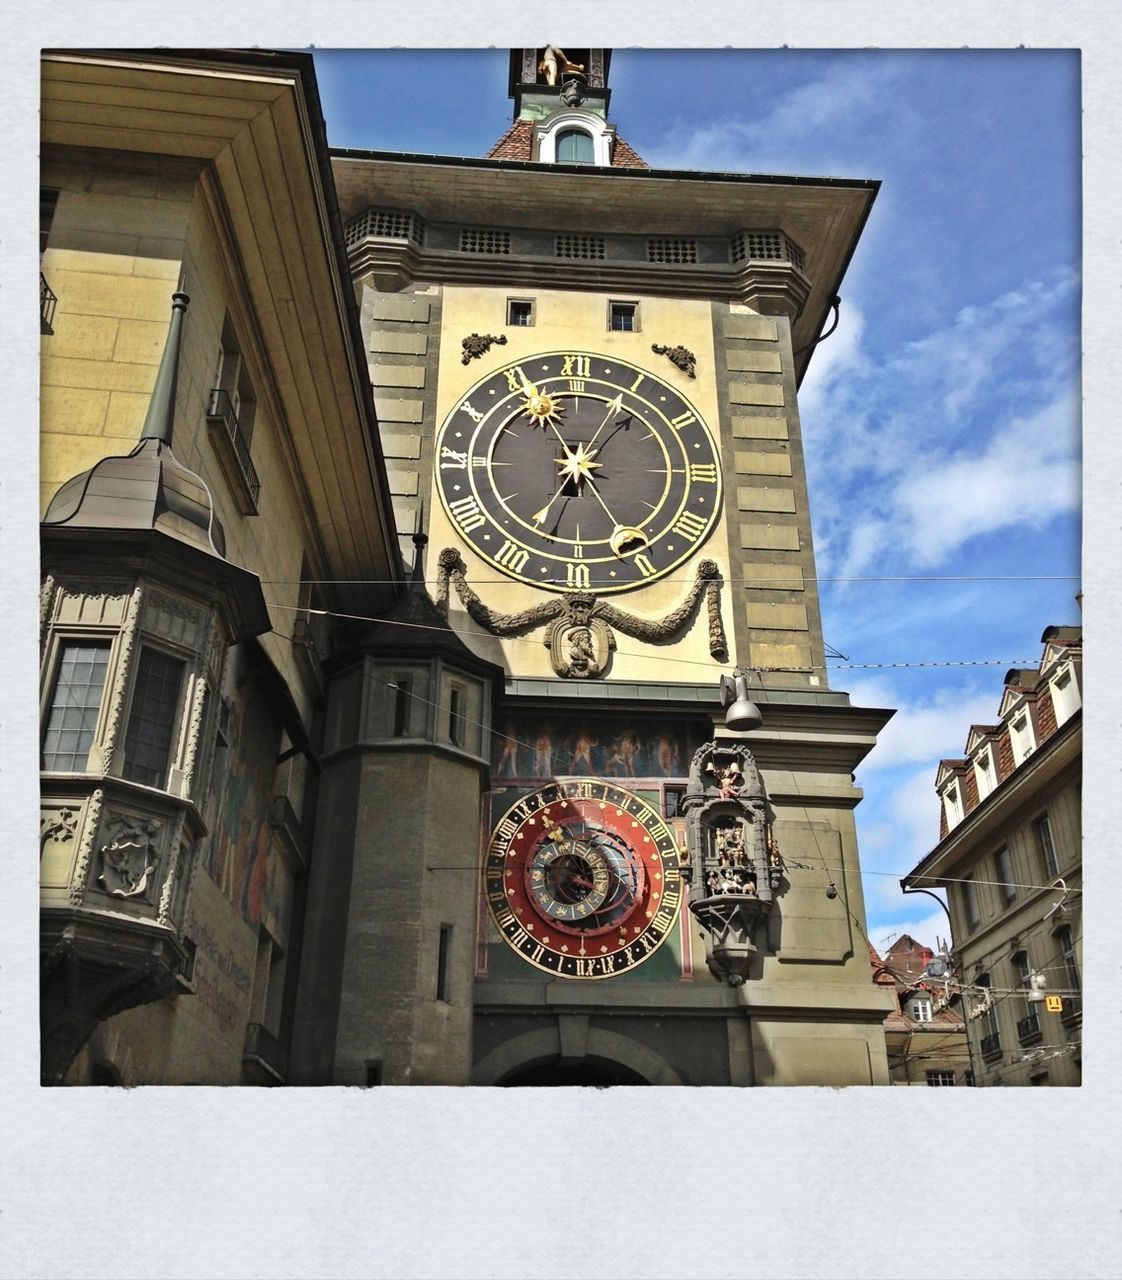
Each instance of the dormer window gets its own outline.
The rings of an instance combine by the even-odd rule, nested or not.
[[[996,779],[992,755],[989,747],[985,747],[976,758],[974,764],[975,773],[978,789],[979,801],[984,800],[993,790],[996,785]]]
[[[960,792],[956,784],[949,787],[943,794],[943,799],[947,820],[950,827],[956,826],[964,818]]]
[[[593,164],[595,160],[593,142],[591,136],[583,130],[569,128],[558,134],[556,146],[556,163]]]
[[[933,1005],[931,997],[926,994],[917,994],[910,999],[906,1007],[907,1016],[918,1022],[928,1022],[933,1020]]]
[[[534,126],[533,159],[544,164],[576,164],[609,167],[612,162],[612,150],[615,133],[614,127],[592,111],[578,109],[563,109],[553,113]]]
[[[1051,691],[1057,726],[1066,722],[1081,706],[1080,694],[1072,666],[1068,664],[1059,673],[1051,683]]]
[[[1015,764],[1019,766],[1033,750],[1035,745],[1030,717],[1026,707],[1013,716],[1010,726],[1011,743]]]

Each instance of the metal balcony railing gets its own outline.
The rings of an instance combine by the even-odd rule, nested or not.
[[[1001,1052],[1000,1037],[999,1033],[993,1033],[982,1038],[980,1045],[980,1051],[983,1058],[988,1060],[1000,1056]]]
[[[260,490],[260,483],[251,459],[248,440],[239,425],[238,419],[229,393],[220,387],[211,392],[207,408],[207,419],[222,423],[240,468],[248,490],[256,506]]]
[[[284,1046],[263,1024],[251,1023],[247,1025],[245,1046],[243,1052],[243,1061],[248,1065],[263,1069],[267,1076],[279,1083],[284,1083],[287,1075],[288,1055]]]
[[[1019,1041],[1022,1045],[1039,1040],[1042,1035],[1038,1016],[1035,1012],[1031,1012],[1017,1022],[1016,1028]]]
[[[43,274],[40,272],[40,304],[41,334],[53,335],[53,322],[57,301],[57,297],[50,288]]]

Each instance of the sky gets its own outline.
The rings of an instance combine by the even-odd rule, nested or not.
[[[880,951],[905,931],[932,948],[949,935],[947,915],[929,896],[901,894],[898,882],[938,840],[937,761],[962,755],[970,724],[995,722],[1006,669],[1038,662],[1045,626],[1081,623],[1080,591],[1080,62],[1077,50],[614,50],[610,119],[652,167],[879,179],[882,185],[841,291],[840,324],[813,356],[799,396],[826,643],[832,648],[830,687],[849,691],[854,704],[897,710],[856,777],[865,793],[856,817],[869,936]],[[507,50],[315,50],[316,72],[331,146],[471,156],[484,155],[511,122]]]

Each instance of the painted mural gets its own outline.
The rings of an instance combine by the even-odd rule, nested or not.
[[[275,935],[273,922],[286,919],[285,901],[288,889],[287,878],[274,865],[278,860],[270,855],[272,829],[269,818],[274,785],[278,729],[265,701],[259,698],[245,702],[236,699],[231,710],[227,748],[216,757],[213,786],[220,796],[206,864],[207,873],[248,924],[264,921]]]
[[[495,780],[537,780],[560,776],[592,776],[604,778],[684,778],[693,752],[702,743],[704,727],[683,720],[660,722],[635,722],[623,716],[614,721],[597,718],[595,725],[578,719],[518,717],[505,720],[494,735],[492,762]]]

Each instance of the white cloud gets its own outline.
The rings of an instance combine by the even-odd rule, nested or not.
[[[847,120],[864,131],[875,127],[877,119],[891,120],[893,110],[899,113],[899,98],[891,89],[903,70],[890,59],[874,64],[862,59],[859,64],[842,60],[772,100],[765,112],[748,121],[733,113],[700,128],[680,122],[664,129],[659,139],[644,143],[643,156],[655,167],[732,171],[750,170],[757,173],[821,172],[834,167],[829,156],[821,151],[824,133],[834,137]]]
[[[876,745],[860,767],[862,775],[872,771],[924,762],[929,766],[928,785],[933,806],[935,773],[939,759],[961,756],[971,723],[987,724],[996,722],[1000,691],[988,690],[971,693],[958,688],[936,690],[928,701],[899,705],[895,715],[880,733]],[[894,706],[887,682],[857,682],[850,689],[851,700],[860,705]],[[869,694],[874,688],[876,701],[870,701]]]
[[[972,539],[985,534],[1041,527],[1059,514],[1077,512],[1080,500],[1080,458],[1078,352],[1069,320],[1078,282],[1073,272],[1061,271],[1044,280],[1029,281],[984,305],[963,308],[948,326],[874,357],[865,349],[863,316],[858,315],[834,354],[819,350],[802,401],[817,536],[826,553],[823,572],[857,577],[892,557],[895,565],[927,570],[946,563]]]

